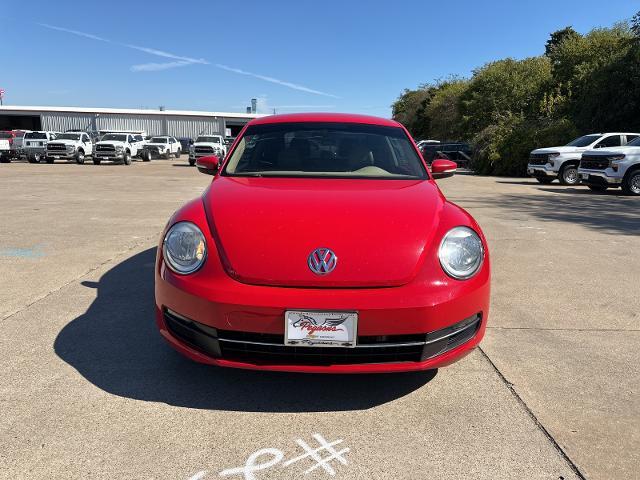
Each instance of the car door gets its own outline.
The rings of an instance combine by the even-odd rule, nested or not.
[[[617,134],[614,135],[606,136],[594,145],[594,148],[600,149],[603,148],[617,147],[623,145],[623,140],[621,135]]]
[[[83,147],[86,156],[92,154],[92,150],[93,146],[91,141],[88,135],[86,134],[82,134],[81,139],[82,139]]]

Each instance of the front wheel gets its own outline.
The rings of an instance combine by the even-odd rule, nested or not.
[[[563,167],[559,175],[560,179],[560,183],[563,185],[577,185],[579,182],[578,169],[577,165],[568,165]]]
[[[195,166],[196,162],[196,160],[195,159],[189,158],[189,165],[191,166]]]
[[[636,170],[627,176],[623,183],[623,189],[626,195],[640,196],[640,170]]]
[[[39,153],[35,153],[28,156],[28,162],[31,163],[40,163],[41,159],[41,155]]]
[[[123,161],[122,159],[123,164],[127,165],[131,165],[132,161],[130,152],[129,151],[125,151],[123,154]]]
[[[147,162],[151,161],[151,158],[152,156],[150,151],[143,151],[141,155],[143,162]]]
[[[0,156],[0,163],[10,163],[12,158],[4,156]]]
[[[541,184],[548,185],[546,184],[551,184],[553,180],[553,178],[545,177],[536,177],[536,180]]]
[[[75,160],[77,164],[84,164],[85,160],[85,156],[84,151],[80,150],[78,150],[78,151],[76,154]]]
[[[181,149],[178,149],[176,153],[175,154],[175,158],[178,159],[180,158],[181,154]]]
[[[604,192],[606,191],[608,187],[603,185],[588,185],[588,188],[593,191],[596,192]]]

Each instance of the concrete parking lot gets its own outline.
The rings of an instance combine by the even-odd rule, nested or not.
[[[183,159],[129,165],[17,164],[0,165],[0,441],[0,478],[107,478],[214,479],[226,470],[242,466],[246,473],[225,472],[227,478],[281,479],[334,477],[348,479],[576,479],[640,479],[640,294],[640,202],[614,191],[598,196],[581,187],[542,186],[530,180],[459,176],[439,182],[448,197],[471,212],[483,227],[491,246],[494,275],[489,329],[481,348],[451,367],[421,374],[368,376],[317,376],[227,370],[194,364],[168,349],[155,329],[153,315],[153,264],[158,236],[173,210],[200,193],[211,179],[190,168]],[[335,444],[335,450],[350,449],[322,466],[305,453],[301,441],[316,449],[320,442],[314,433]],[[331,451],[324,449],[317,453],[327,459]]]

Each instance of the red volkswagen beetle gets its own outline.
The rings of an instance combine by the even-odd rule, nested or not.
[[[163,337],[177,350],[195,361],[229,367],[271,370],[338,373],[410,371],[438,368],[460,359],[482,340],[488,318],[490,283],[489,253],[484,235],[473,218],[461,208],[447,201],[433,179],[451,175],[457,165],[449,160],[435,160],[429,171],[407,131],[395,121],[365,116],[337,114],[296,114],[264,117],[248,123],[223,162],[214,156],[198,159],[198,169],[214,178],[202,196],[185,205],[171,217],[159,244],[155,274],[157,324]]]

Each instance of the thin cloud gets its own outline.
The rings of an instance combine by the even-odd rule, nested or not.
[[[120,46],[152,55],[173,60],[173,62],[137,64],[130,67],[131,72],[143,72],[160,71],[197,64],[206,65],[211,64],[206,59],[183,56],[157,49],[130,44],[117,42],[89,33],[44,23],[36,23],[41,27],[111,44]],[[339,99],[339,96],[329,93],[307,87],[306,86],[264,75],[251,72],[221,64],[214,64],[217,68],[234,73],[255,78],[295,90],[316,95]],[[286,108],[307,108],[307,106],[293,107]],[[326,108],[333,108],[333,106],[329,106]]]
[[[158,63],[149,63],[132,65],[129,69],[133,72],[145,72],[160,71],[175,68],[186,66],[194,64],[194,62],[182,61],[174,61],[176,62]]]
[[[65,28],[44,23],[36,23],[38,25],[45,28],[62,32],[68,33],[86,38],[87,38],[108,43],[114,43],[109,40],[92,34],[70,29]]]
[[[215,64],[216,67],[227,71],[235,73],[260,79],[272,83],[287,87],[296,90],[323,96],[334,98],[341,98],[336,95],[314,89],[301,85],[271,77],[246,71],[228,66],[223,64]]]

